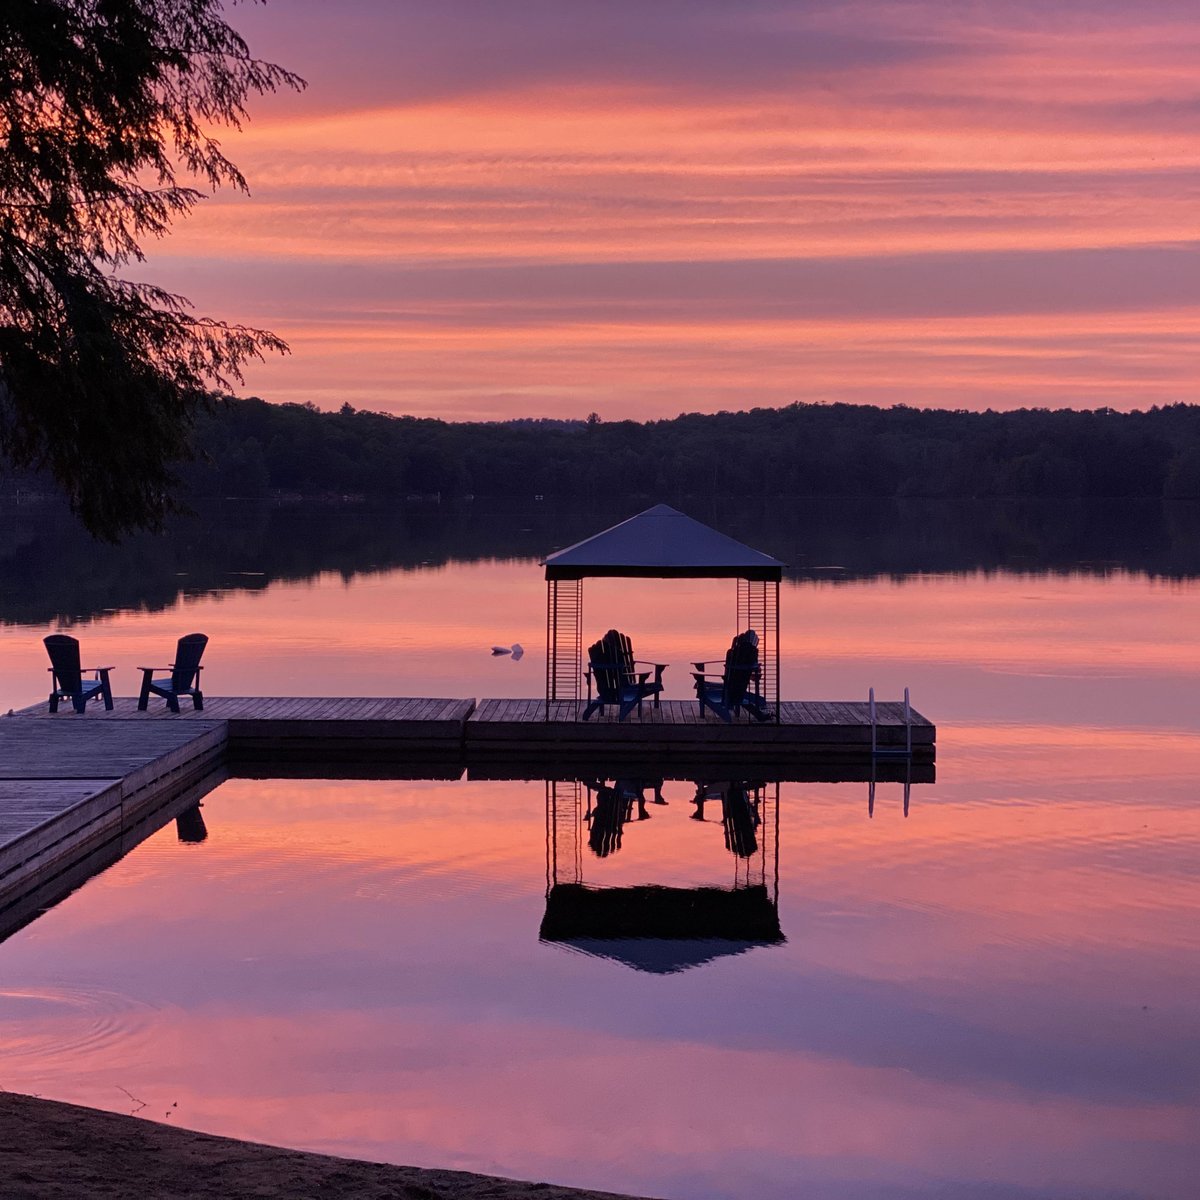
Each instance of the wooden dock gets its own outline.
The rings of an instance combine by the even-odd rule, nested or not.
[[[870,755],[871,729],[867,703],[854,702],[784,701],[780,706],[780,722],[759,722],[744,718],[728,725],[713,714],[701,715],[694,701],[664,700],[658,708],[647,702],[639,719],[635,714],[622,723],[612,713],[583,722],[575,719],[582,702],[552,702],[548,721],[545,700],[480,700],[466,722],[465,742],[467,749],[490,754],[509,749],[527,756],[534,750],[550,755],[602,749],[617,753],[712,754],[732,755],[752,761],[758,753],[801,755],[808,758],[854,761]],[[888,754],[904,747],[906,734],[902,704],[883,702],[877,706],[877,744]],[[935,728],[927,719],[913,712],[913,759],[928,762],[935,757]]]
[[[14,717],[0,719],[0,929],[10,930],[29,916],[27,911],[77,885],[75,870],[94,855],[104,855],[118,847],[160,810],[193,794],[203,794],[222,779],[228,741],[224,724],[216,720],[145,726],[116,721],[91,721],[81,716],[68,724]]]
[[[651,774],[683,769],[693,761],[749,775],[770,774],[777,778],[840,778],[895,775],[897,752],[903,752],[906,736],[901,704],[879,704],[875,735],[885,759],[871,760],[871,724],[866,703],[790,701],[780,705],[780,723],[743,721],[728,725],[711,715],[701,716],[694,701],[666,701],[620,723],[611,715],[581,722],[575,702],[552,703],[526,699],[368,698],[213,698],[202,712],[171,713],[157,699],[147,713],[138,713],[134,698],[117,698],[111,713],[92,703],[82,716],[66,708],[51,716],[44,703],[0,719],[0,938],[10,932],[232,774],[262,776],[429,778],[544,778],[582,768],[600,775],[641,762]],[[904,758],[904,772],[913,782],[932,779],[936,732],[929,720],[912,712],[912,758]]]

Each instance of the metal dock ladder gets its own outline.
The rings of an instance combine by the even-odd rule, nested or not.
[[[904,783],[903,810],[904,816],[908,818],[910,805],[912,753],[912,716],[909,687],[905,686],[903,699],[905,730],[905,741],[903,746],[880,746],[878,739],[878,717],[874,687],[869,688],[868,706],[871,729],[871,775],[869,783],[868,816],[873,817],[876,784],[875,767],[878,758],[903,759],[908,767]]]

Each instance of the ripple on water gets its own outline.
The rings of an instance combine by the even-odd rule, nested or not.
[[[160,1011],[156,1006],[107,989],[48,984],[28,987],[0,987],[0,1041],[5,1062],[9,1065],[36,1058],[40,1071],[51,1071],[61,1060],[77,1071],[84,1060],[106,1053],[108,1048],[120,1042],[123,1057],[146,1036]]]

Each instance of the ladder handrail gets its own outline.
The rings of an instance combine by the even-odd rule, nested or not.
[[[877,705],[874,687],[869,687],[868,700],[869,719],[871,728],[871,754],[873,759],[881,755],[903,754],[908,759],[912,759],[912,713],[910,697],[910,688],[905,686],[903,699],[905,731],[905,742],[903,751],[898,747],[889,746],[881,748],[878,743],[878,724]]]

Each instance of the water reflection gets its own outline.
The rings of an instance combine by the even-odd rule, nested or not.
[[[378,781],[378,765],[340,764],[345,781],[234,779],[206,798],[207,841],[182,845],[174,822],[0,947],[0,1085],[120,1109],[126,1087],[195,1129],[383,1160],[453,1166],[652,1195],[897,1200],[920,1196],[1192,1198],[1200,1156],[1200,1036],[1196,1014],[1200,840],[1197,597],[1197,522],[1130,509],[1110,516],[977,510],[978,522],[909,509],[841,519],[807,503],[772,527],[770,513],[730,518],[682,503],[696,515],[801,566],[785,608],[785,689],[794,696],[851,698],[906,685],[939,725],[939,783],[915,792],[907,822],[900,764],[835,779],[742,768],[739,786],[780,783],[778,942],[661,975],[604,956],[537,941],[555,875],[590,892],[661,888],[730,893],[769,848],[770,810],[728,822],[719,789],[733,772],[599,761],[559,773],[580,786],[580,822],[551,858],[541,764],[472,764],[459,782]],[[90,575],[60,565],[81,561],[0,520],[0,621],[115,609],[87,639],[119,665],[156,660],[163,643],[194,627],[211,634],[216,694],[538,696],[543,688],[544,585],[529,559],[573,533],[565,517],[477,514],[478,534],[445,515],[385,518],[364,544],[371,517],[332,510],[323,516],[231,514],[185,544],[138,542]],[[665,659],[685,663],[725,622],[727,595],[595,588],[588,603],[599,628],[627,623]],[[0,710],[37,698],[46,675],[39,631],[0,628]],[[587,783],[625,793],[620,849],[600,857],[589,845]],[[973,576],[844,582],[865,567],[877,572],[974,570]],[[721,1127],[696,1119],[696,1096],[722,1097]],[[520,663],[491,657],[491,644],[521,641],[530,651]],[[458,552],[518,559],[437,566]],[[629,1120],[631,1089],[651,1121]],[[137,685],[127,665],[114,678],[126,694]],[[588,534],[610,514],[589,514],[578,532]]]
[[[230,781],[205,798],[206,843],[181,846],[174,823],[0,948],[0,1031],[5,1087],[128,1111],[123,1087],[187,1127],[373,1159],[459,1167],[685,1200],[965,1196],[1190,1198],[1197,1159],[1196,905],[1200,812],[1194,803],[1200,741],[1098,743],[1083,733],[1040,743],[1024,731],[1007,742],[961,740],[934,787],[915,788],[910,820],[901,818],[902,777],[878,778],[874,821],[867,818],[870,780],[780,782],[777,815],[769,776],[750,858],[727,845],[721,784],[753,791],[756,771],[600,764],[559,776],[580,789],[570,837],[548,846],[544,781]],[[771,830],[779,852],[778,941],[730,954],[737,941],[661,938],[682,969],[655,971],[606,953],[653,949],[654,938],[598,938],[587,954],[537,939],[555,873],[593,892],[666,888],[685,898],[773,881]],[[587,783],[617,788],[633,794],[620,850],[600,858],[588,847]],[[697,1121],[696,1100],[716,1097],[722,1121]],[[631,904],[643,935],[653,911]],[[705,821],[691,819],[702,784]],[[650,819],[637,821],[639,784]],[[630,1121],[631,1102],[654,1119]],[[697,965],[684,954],[717,951]]]
[[[866,781],[868,817],[873,817],[878,783],[894,781],[902,783],[903,815],[908,818],[913,783],[934,781],[933,766],[884,761],[866,766],[803,771],[793,766],[757,771],[758,779],[724,769],[671,767],[669,779],[658,773],[638,773],[627,765],[619,778],[581,774],[546,781],[546,906],[539,933],[541,940],[658,975],[674,974],[729,956],[786,942],[779,918],[779,840],[780,780],[804,774],[843,782]],[[638,845],[637,829],[654,816],[671,828],[656,844],[671,846],[669,870],[678,875],[681,861],[688,862],[688,822],[719,827],[727,857],[725,878],[682,885],[652,881],[658,867],[653,853]],[[603,871],[619,853],[634,861],[643,878],[610,882]],[[665,794],[668,786],[678,801],[673,805]]]
[[[702,822],[706,820],[705,807],[709,801],[718,801],[720,806],[720,822],[723,828],[726,848],[739,859],[748,860],[754,856],[759,845],[757,832],[761,824],[762,792],[766,785],[742,782],[725,781],[717,783],[696,782],[693,802],[695,809],[690,818]]]
[[[904,818],[908,818],[910,811],[911,789],[914,779],[914,764],[909,760],[902,763],[903,775],[903,789],[902,810]],[[868,815],[873,818],[875,811],[876,787],[878,780],[879,764],[877,760],[872,760],[868,793]]]
[[[201,809],[201,805],[197,804],[178,815],[175,819],[177,835],[179,842],[187,844],[201,844],[207,840],[208,832]]]
[[[359,505],[239,503],[202,505],[194,517],[177,519],[166,536],[136,536],[117,548],[95,543],[56,505],[16,506],[0,499],[0,624],[44,625],[102,618],[120,612],[160,612],[188,598],[262,592],[278,582],[310,580],[331,572],[346,581],[387,571],[417,571],[490,560],[535,560],[646,507],[635,497],[604,507],[485,501],[467,505],[373,508]],[[1034,501],[952,502],[807,499],[769,503],[655,496],[648,500],[669,500],[691,515],[789,563],[788,579],[824,581],[1003,571],[1104,576],[1120,569],[1156,578],[1185,579],[1200,577],[1200,504],[1184,501]]]
[[[695,810],[687,815],[680,806],[668,812],[664,778],[625,778],[611,780],[573,778],[546,782],[547,891],[545,912],[540,929],[540,939],[653,974],[671,974],[756,947],[784,943],[778,912],[778,858],[779,784],[738,780],[689,782]],[[672,840],[683,841],[685,816],[703,821],[706,802],[719,803],[726,847],[733,859],[724,887],[709,883],[685,887],[656,883],[596,884],[589,881],[587,863],[603,860],[623,849],[625,827],[657,817],[677,823]],[[644,865],[653,874],[653,861]]]
[[[222,764],[200,778],[183,782],[163,796],[158,807],[133,819],[125,818],[112,836],[100,841],[93,838],[81,842],[78,856],[64,866],[60,863],[29,876],[24,891],[7,893],[0,907],[0,944],[69,898],[83,886],[119,863],[144,842],[174,822],[179,843],[202,844],[209,835],[201,810],[201,799],[229,779],[229,770]]]

